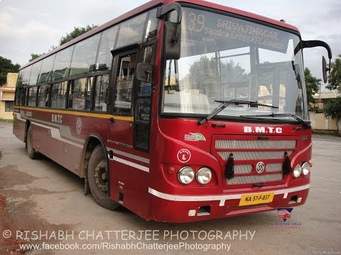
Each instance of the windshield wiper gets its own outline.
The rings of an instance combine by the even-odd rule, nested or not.
[[[270,105],[258,103],[257,101],[242,100],[234,99],[235,100],[230,100],[224,101],[220,100],[216,100],[214,101],[221,104],[215,109],[210,114],[203,118],[198,121],[198,124],[201,125],[213,118],[218,114],[229,106],[232,105],[248,105],[251,107],[257,107],[261,106],[276,109],[279,107]]]
[[[311,127],[310,124],[298,116],[294,114],[290,113],[270,113],[272,114],[256,115],[242,115],[239,117],[244,118],[250,119],[255,118],[273,117],[271,118],[280,117],[291,117],[294,119],[305,128],[309,128]]]
[[[297,69],[299,68],[298,65],[297,66],[293,60],[292,62],[292,68],[294,72],[296,81],[298,82],[298,88],[301,89],[302,89],[302,82],[301,77],[298,70]]]

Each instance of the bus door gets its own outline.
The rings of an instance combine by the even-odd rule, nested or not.
[[[124,204],[126,207],[144,214],[147,207],[141,207],[140,203],[141,199],[146,199],[146,193],[142,192],[147,184],[149,171],[149,145],[150,113],[151,109],[150,105],[152,84],[147,80],[143,82],[136,79],[136,69],[139,63],[143,62],[145,50],[141,45],[135,45],[113,52],[113,62],[112,85],[113,89],[112,110],[113,118],[110,123],[110,133],[107,141],[111,165],[110,164],[111,194],[112,198]]]
[[[148,63],[150,67],[153,60],[153,46],[148,44],[144,45],[135,45],[124,48],[114,52],[113,65],[113,86],[112,113],[114,116],[110,129],[110,137],[109,142],[118,146],[128,148],[138,154],[143,154],[147,157],[149,150],[150,127],[151,117],[152,76],[151,73],[145,75],[143,80],[136,78],[136,69],[140,66],[146,66]]]
[[[110,133],[108,140],[109,147],[127,150],[133,150],[133,91],[135,80],[135,73],[137,61],[138,47],[126,47],[113,52],[113,69],[112,78],[113,96],[111,100],[112,104],[111,110],[114,117],[111,122],[110,127]]]

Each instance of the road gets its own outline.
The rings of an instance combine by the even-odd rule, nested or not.
[[[97,206],[90,196],[84,196],[81,181],[74,175],[48,159],[32,160],[27,157],[23,143],[16,139],[12,134],[11,123],[0,122],[0,254],[107,254],[147,254],[151,252],[166,253],[166,248],[171,249],[178,254],[196,254],[206,249],[210,252],[221,254],[341,254],[341,138],[328,136],[313,136],[313,155],[312,186],[306,206],[294,209],[290,219],[284,224],[280,219],[277,212],[270,212],[207,222],[177,225],[152,222],[147,222],[127,210],[109,211]],[[42,244],[43,240],[50,245],[43,251],[40,246],[30,248],[19,246],[27,243]],[[117,246],[98,246],[104,243]],[[136,246],[129,247],[129,242]]]

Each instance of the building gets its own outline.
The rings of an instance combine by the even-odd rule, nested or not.
[[[329,117],[326,117],[324,113],[324,106],[327,101],[341,96],[341,94],[337,91],[323,91],[323,92],[315,94],[313,97],[315,102],[311,105],[313,110],[313,111],[310,112],[310,118],[312,125],[312,127],[315,131],[324,132],[336,133],[339,129],[339,133],[341,130],[341,125],[340,120],[337,124],[336,120]]]
[[[5,85],[0,86],[0,119],[4,119],[9,120],[13,119],[13,111],[15,92],[15,88],[17,80],[18,74],[16,73],[8,73],[7,76],[7,81]]]

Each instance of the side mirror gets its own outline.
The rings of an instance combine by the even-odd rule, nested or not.
[[[136,69],[136,79],[140,81],[146,82],[150,80],[152,75],[152,70],[153,68],[151,64],[145,63],[138,63]]]
[[[181,54],[181,24],[173,23],[169,21],[165,22],[165,43],[164,52],[166,60],[171,59],[179,59]]]
[[[328,81],[328,72],[329,74],[331,69],[330,62],[328,65],[327,62],[324,56],[322,58],[322,71],[323,79],[324,83],[327,83]]]
[[[165,48],[164,52],[166,60],[169,59],[180,59],[181,43],[181,32],[182,10],[180,3],[174,3],[172,4],[163,6],[158,9],[157,14],[157,18],[165,20],[165,44],[164,48]]]

